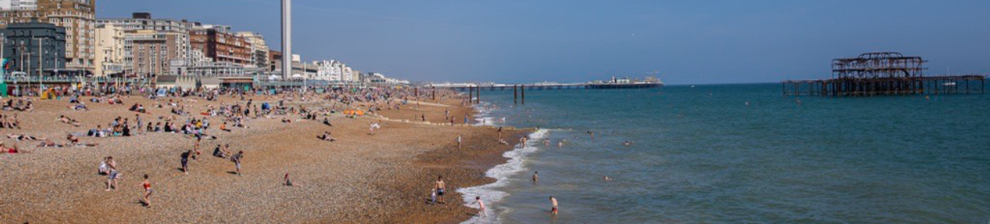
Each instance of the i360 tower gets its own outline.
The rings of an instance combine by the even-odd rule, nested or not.
[[[283,52],[282,61],[282,78],[285,79],[292,77],[292,62],[291,39],[291,0],[282,0],[282,35],[281,40],[282,45],[281,47]]]

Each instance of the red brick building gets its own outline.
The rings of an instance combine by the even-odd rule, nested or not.
[[[200,50],[209,58],[216,62],[230,62],[245,66],[252,65],[252,58],[253,54],[250,43],[244,38],[237,36],[231,32],[229,27],[209,25],[197,26],[190,31],[190,43],[193,50]]]

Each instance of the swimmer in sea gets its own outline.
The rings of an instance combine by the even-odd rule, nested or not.
[[[622,144],[625,146],[631,146],[633,143],[630,141],[626,141]]]
[[[605,182],[606,181],[607,182],[612,180],[613,179],[607,176],[603,176],[605,177],[603,178]]]
[[[533,173],[532,179],[535,184],[536,181],[537,183],[539,179],[538,175],[538,171],[536,171],[535,173],[534,171],[534,175]]]

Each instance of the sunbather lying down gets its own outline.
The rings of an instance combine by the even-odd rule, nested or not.
[[[332,135],[328,132],[324,132],[324,134],[320,135],[317,136],[317,138],[321,140],[328,141],[332,142],[336,140],[331,136]]]
[[[8,136],[6,137],[20,141],[27,140],[48,140],[44,138],[39,138],[34,136],[26,135],[27,134],[22,135],[14,134],[11,133],[6,135]]]
[[[0,153],[7,153],[11,154],[22,153],[31,153],[31,151],[28,151],[20,149],[19,148],[16,143],[12,148],[8,148],[3,144],[5,143],[0,142]]]
[[[43,148],[52,148],[73,147],[94,147],[98,145],[99,144],[93,143],[78,143],[68,142],[64,144],[58,144],[53,141],[48,140],[44,140],[36,147]]]

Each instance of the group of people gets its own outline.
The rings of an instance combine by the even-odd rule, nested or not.
[[[101,161],[98,167],[98,174],[107,176],[106,191],[116,191],[119,187],[119,182],[123,176],[119,171],[118,165],[112,156],[108,156]],[[144,191],[140,200],[143,205],[149,208],[151,207],[151,203],[150,196],[152,195],[153,191],[151,187],[150,176],[144,173],[142,182],[138,184]]]
[[[10,99],[4,102],[3,101],[2,109],[5,111],[16,111],[29,112],[33,111],[34,108],[33,103],[31,100],[27,100],[19,99],[16,101],[12,100],[14,99]]]

